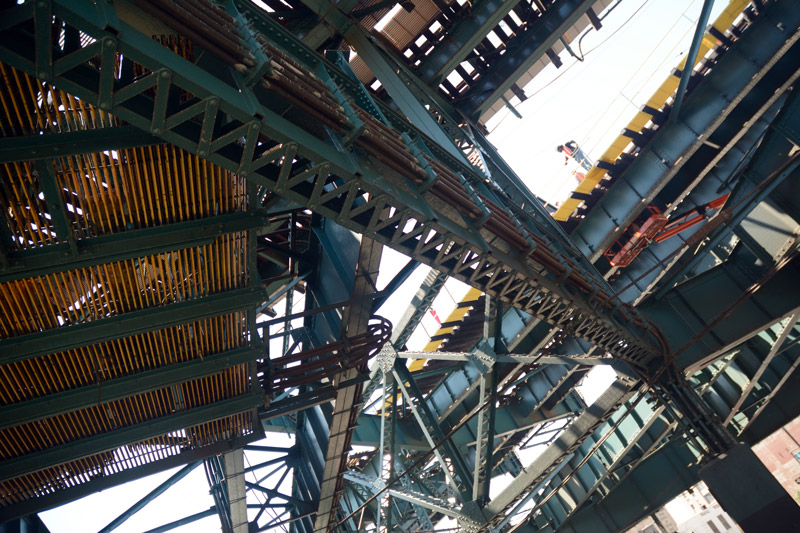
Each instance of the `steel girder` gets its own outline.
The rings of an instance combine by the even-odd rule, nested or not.
[[[314,525],[314,531],[329,531],[336,517],[338,499],[343,487],[342,475],[346,469],[347,456],[358,411],[362,388],[360,383],[347,387],[339,386],[333,405],[333,415],[330,422],[330,431],[325,458],[325,466],[321,480],[319,504]],[[375,291],[378,271],[383,246],[369,239],[362,239],[352,293],[355,299]],[[352,336],[366,331],[368,320],[372,313],[372,301],[365,300],[358,304],[351,305],[342,321],[343,336]],[[344,382],[357,378],[360,371],[357,367],[341,372],[336,381]]]
[[[681,438],[662,442],[656,442],[631,464],[616,474],[622,479],[602,498],[591,499],[591,503],[582,507],[564,522],[558,525],[558,530],[570,533],[613,533],[631,527],[645,515],[653,513],[687,488],[699,482],[697,458]],[[537,531],[551,533],[556,529],[546,523],[546,519],[543,517],[536,520]],[[653,483],[653,479],[664,479],[665,483]]]
[[[644,331],[636,332],[630,310],[617,311],[616,317],[596,314],[578,293],[567,293],[549,276],[538,273],[539,268],[478,228],[471,228],[432,200],[402,191],[390,172],[381,172],[382,180],[369,169],[362,155],[358,164],[352,155],[335,149],[260,103],[258,93],[246,88],[236,89],[216,76],[168,51],[115,17],[113,11],[98,12],[87,5],[69,5],[53,2],[53,12],[68,24],[75,24],[98,40],[68,59],[56,59],[51,50],[39,47],[23,35],[5,36],[2,57],[14,66],[37,75],[35,66],[45,58],[52,64],[54,80],[70,93],[94,102],[128,122],[229,169],[247,176],[253,182],[375,239],[549,321],[562,326],[630,361],[640,361],[654,357],[658,352]],[[151,70],[151,75],[123,87],[110,68],[98,70],[88,66],[82,58],[97,57],[109,62],[118,52]],[[160,86],[159,94],[178,87],[196,96],[196,102],[178,111],[145,95],[145,88]],[[316,163],[311,169],[292,169],[290,151]],[[255,150],[263,134],[281,143],[264,152]],[[27,4],[13,8],[19,20],[38,17]],[[229,118],[225,133],[208,128],[222,113]]]
[[[519,0],[481,0],[473,4],[468,18],[461,19],[448,31],[446,37],[425,57],[417,68],[420,78],[432,86],[438,86],[473,50],[519,2]]]
[[[692,385],[726,425],[731,425],[731,431],[750,442],[757,442],[755,434],[764,436],[768,433],[762,430],[752,431],[753,423],[766,413],[766,409],[793,376],[800,363],[798,340],[799,329],[796,323],[797,310],[795,309],[760,331],[748,338],[741,338],[742,342],[721,358],[691,376],[690,381]],[[793,408],[772,416],[787,421],[792,418],[791,412],[797,410]]]
[[[110,150],[116,150],[161,144],[161,140],[132,126],[118,126],[118,127],[81,131],[67,132],[26,137],[5,137],[0,140],[0,163],[40,160]]]
[[[758,368],[750,378],[748,383],[741,392],[723,421],[723,425],[728,425],[739,412],[743,404],[748,398],[760,379],[783,347],[785,341],[794,330],[797,322],[800,317],[800,309],[796,309],[778,323],[780,332],[768,352],[763,358]],[[756,411],[753,416],[761,414]]]
[[[681,172],[697,176],[697,183],[687,195],[683,193],[675,200],[671,202],[668,212],[677,213],[685,212],[695,206],[700,206],[719,198],[722,193],[728,192],[735,181],[731,179],[742,165],[752,160],[755,151],[754,147],[759,143],[785,100],[780,98],[763,108],[764,112],[759,118],[748,122],[748,128],[742,131],[742,136],[735,142],[731,143],[714,158],[713,162],[700,171],[691,159],[684,167],[675,180],[681,182]],[[615,278],[611,285],[621,291],[620,296],[623,300],[638,303],[650,295],[658,282],[666,277],[674,278],[672,273],[679,262],[685,261],[686,248],[694,235],[701,231],[704,225],[698,225],[660,243],[651,243],[628,267],[621,269],[613,269],[607,273]]]
[[[563,35],[597,0],[562,0],[551,5],[533,25],[510,42],[505,53],[497,59],[491,70],[483,75],[478,81],[469,88],[458,106],[465,114],[476,119],[501,97],[519,78],[532,65],[550,49]]]
[[[728,261],[675,287],[660,300],[647,303],[641,307],[663,327],[669,338],[674,352],[682,350],[675,361],[680,369],[691,374],[727,353],[745,339],[763,330],[778,318],[784,316],[796,309],[800,296],[800,289],[794,281],[798,275],[798,263],[796,259],[768,279],[760,281],[760,275],[747,272],[743,266],[756,260],[753,256]],[[756,284],[761,284],[748,299],[741,300],[739,294]]]
[[[623,404],[633,394],[631,390],[633,383],[626,379],[616,381],[598,400],[578,417],[556,441],[553,446],[549,447],[489,503],[484,510],[487,520],[498,523],[504,518],[506,512],[514,508],[516,503],[547,477],[550,472],[555,468],[604,422],[613,414],[614,410]]]
[[[220,441],[201,448],[189,449],[168,457],[111,474],[94,478],[85,483],[63,488],[57,491],[41,495],[35,499],[25,501],[4,507],[0,509],[0,523],[56,507],[95,493],[104,490],[160,472],[184,465],[226,452],[261,438],[261,434],[255,433],[242,437],[237,437],[229,441]]]
[[[345,33],[346,38],[370,69],[378,78],[389,93],[393,100],[410,122],[463,164],[469,164],[464,154],[455,144],[453,140],[425,107],[401,78],[396,71],[392,61],[382,50],[373,43],[369,34],[358,26],[354,26]]]
[[[799,224],[797,215],[793,218],[775,206],[772,193],[782,182],[800,175],[800,164],[795,157],[789,156],[795,144],[776,128],[795,127],[800,123],[800,99],[796,94],[791,96],[775,121],[775,128],[767,131],[749,163],[741,167],[739,172],[726,179],[725,188],[730,190],[727,218],[709,232],[694,254],[684,254],[657,277],[658,289],[655,293],[656,298],[663,296],[675,282],[694,271],[703,260],[708,258],[708,252],[725,243],[731,236],[731,232],[767,266],[773,265],[781,260],[786,253],[790,252],[794,242],[793,236]],[[776,241],[767,252],[752,235],[753,231],[757,234],[761,243]],[[800,78],[799,72],[794,79]]]
[[[7,252],[7,264],[0,268],[0,283],[48,274],[180,250],[210,244],[217,236],[256,229],[266,225],[269,218],[264,212],[249,212],[214,216],[192,221],[180,222],[77,240],[73,251],[68,243],[60,243],[38,248]]]
[[[330,200],[322,200],[323,197],[325,193],[321,191],[317,199],[318,200],[320,200],[324,204],[328,201],[328,205],[323,205],[322,209],[331,209],[331,206],[333,206],[336,204]],[[347,196],[359,194],[357,192],[353,192],[354,189],[352,188],[347,191]],[[323,188],[331,186],[331,182],[329,182],[324,185],[319,186]],[[355,208],[353,209],[358,209],[358,207],[355,201],[351,207]],[[79,83],[76,81],[74,81],[78,78],[74,78],[68,83]],[[521,363],[524,361],[520,360],[519,361],[515,361],[513,362]],[[402,226],[405,222],[404,220],[402,223],[397,223]],[[319,176],[314,176],[310,179],[315,179]],[[147,115],[146,111],[143,116],[147,116]],[[141,119],[139,123],[144,123]],[[284,152],[284,155],[289,153],[288,152]],[[245,160],[242,159],[238,160],[240,161],[240,162]],[[291,179],[292,178],[287,178],[287,184],[289,179]],[[370,199],[367,201],[371,201],[371,197]],[[220,149],[225,148],[224,146]],[[226,158],[227,156],[229,154],[226,154]],[[364,205],[368,205],[366,204],[361,204]],[[241,130],[240,132],[237,133],[241,133]],[[130,90],[129,93],[130,95]],[[278,156],[281,157],[283,156]]]
[[[169,387],[192,380],[216,374],[231,366],[250,362],[264,357],[264,350],[244,348],[213,354],[197,360],[191,360],[103,382],[101,386],[91,385],[0,407],[0,430],[29,422],[35,421],[136,395],[147,392]]]
[[[687,97],[678,117],[661,127],[626,170],[617,178],[613,185],[572,234],[574,240],[587,256],[596,261],[618,236],[620,231],[630,225],[642,211],[735,110],[751,91],[764,89],[762,94],[769,95],[796,71],[797,52],[791,50],[800,36],[800,14],[797,10],[784,7],[783,2],[777,1],[765,5],[763,12],[731,47],[710,72]],[[728,133],[732,138],[741,123],[748,120],[768,96],[755,101],[755,108]],[[789,35],[778,27],[791,29]]]
[[[133,311],[91,322],[8,338],[0,341],[0,350],[4,354],[0,358],[0,364],[7,364],[88,345],[100,343],[197,321],[205,318],[219,316],[240,310],[244,307],[257,304],[265,299],[263,288],[244,288],[148,309]]]
[[[232,415],[253,410],[263,403],[263,398],[260,392],[255,394],[247,394],[166,416],[144,423],[114,430],[95,436],[90,440],[80,440],[10,459],[4,460],[0,480],[6,480],[114,449],[127,444],[139,442],[174,431],[220,419]]]

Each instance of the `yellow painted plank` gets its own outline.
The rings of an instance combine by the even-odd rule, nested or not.
[[[727,30],[748,4],[750,0],[731,0],[727,6],[714,22],[712,26],[721,32]],[[674,93],[679,83],[679,77],[670,75],[659,87],[647,101],[646,105],[659,110]],[[630,138],[620,135],[609,146],[599,159],[613,164],[624,151],[630,143]],[[606,172],[594,167],[587,172],[587,178],[576,188],[574,192],[589,194]],[[559,207],[553,217],[559,221],[567,221],[582,201],[570,198]],[[696,58],[695,65],[701,61],[712,47],[716,45],[717,39],[707,32],[703,38]],[[632,131],[641,131],[650,119],[649,114],[638,112],[625,127]],[[681,71],[685,65],[686,56],[679,63],[677,67]]]
[[[456,306],[443,323],[448,323],[462,320],[469,311],[469,306],[460,307]],[[481,295],[481,291],[474,288],[470,288],[461,300],[461,303],[477,301]],[[412,373],[423,368],[427,360],[425,359],[418,359],[411,362],[409,369]],[[422,351],[427,352],[432,352],[437,350],[443,341],[437,340],[428,342]],[[444,335],[452,332],[455,327],[449,326],[447,327],[441,327],[435,332],[434,336]]]

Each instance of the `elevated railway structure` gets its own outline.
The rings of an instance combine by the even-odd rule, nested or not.
[[[798,271],[798,44],[800,10],[789,1],[733,1],[705,34],[703,22],[693,43],[700,67],[666,83],[649,108],[586,176],[606,189],[576,213],[550,215],[482,135],[482,122],[514,97],[524,98],[523,86],[588,27],[601,31],[608,1],[405,2],[381,31],[375,25],[396,3],[383,1],[40,0],[3,4],[0,20],[0,202],[0,528],[46,528],[36,513],[152,473],[183,468],[102,531],[111,531],[202,463],[214,502],[207,511],[176,519],[153,531],[164,531],[216,514],[224,531],[431,531],[446,516],[466,531],[619,531],[656,510],[702,477],[745,531],[758,531],[766,512],[778,529],[796,526],[798,514],[751,459],[750,445],[799,414],[795,371],[800,364]],[[667,218],[728,195],[724,205],[704,223],[643,248],[622,267],[609,263],[605,252],[651,203]],[[449,277],[473,287],[422,352],[408,351],[407,342]],[[421,264],[431,268],[407,310],[393,324],[381,316],[383,304]],[[617,377],[599,398],[588,404],[576,388],[593,366],[610,366]],[[385,246],[407,255],[409,263],[384,287],[377,285]],[[740,471],[765,486],[742,507],[726,479]],[[292,434],[292,447],[273,445],[275,431]],[[498,493],[489,490],[500,474],[512,479]],[[252,454],[267,454],[266,460],[245,467]]]

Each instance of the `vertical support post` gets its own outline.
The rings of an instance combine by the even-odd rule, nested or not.
[[[677,119],[682,103],[683,98],[692,72],[693,72],[696,59],[706,28],[714,2],[714,0],[705,0],[703,6],[695,31],[691,45],[683,68],[670,115],[667,121],[672,122]]]
[[[500,323],[502,315],[502,309],[501,302],[486,295],[486,305],[484,328],[484,337],[485,341],[494,336],[495,353],[489,353],[488,345],[478,349],[478,356],[476,362],[483,366],[481,374],[478,405],[482,406],[487,400],[491,402],[488,409],[481,409],[478,414],[472,498],[482,508],[489,500],[489,491],[493,462],[495,408],[496,402],[494,398],[497,393],[497,376],[495,368],[495,357],[497,349],[503,346]]]
[[[397,383],[390,371],[391,381],[391,417],[390,428],[389,451],[389,462],[387,475],[389,480],[394,479],[395,473],[396,444],[397,414],[397,410],[398,388]],[[392,497],[389,493],[386,500],[386,516],[387,532],[391,533],[393,527],[392,518]]]
[[[379,460],[380,476],[382,483],[388,483],[393,477],[393,473],[396,413],[396,386],[392,372],[396,356],[393,347],[386,345],[379,354],[377,360],[381,374],[382,393],[381,398],[381,413],[379,451]],[[376,519],[376,531],[380,533],[382,520],[386,525],[386,531],[391,531],[391,504],[389,491],[385,491],[378,501],[378,511]],[[390,419],[387,425],[387,415]]]
[[[290,250],[294,253],[296,244],[296,236],[297,214],[295,210],[291,212],[289,222],[289,236]],[[285,332],[282,354],[286,355],[289,350],[291,338],[289,332],[291,329],[291,321],[286,321],[284,328]],[[292,314],[294,289],[292,288],[286,293],[286,306],[285,313],[287,317]],[[289,254],[289,274],[293,274],[295,270],[295,261],[293,254]]]
[[[257,266],[257,229],[253,228],[247,231],[246,255],[248,282],[249,287],[253,288],[258,286],[260,282]],[[256,304],[247,308],[246,313],[248,336],[248,343],[252,348],[259,345],[258,331],[256,319],[257,315]],[[246,186],[248,203],[247,207],[251,215],[255,215],[259,207],[258,187],[253,181],[248,181]],[[258,366],[255,360],[251,360],[247,366],[250,383],[250,391],[254,393],[260,388],[258,377]],[[251,413],[254,428],[259,432],[263,432],[263,428],[259,420],[258,408],[254,408]],[[268,332],[265,331],[262,343],[268,347]],[[265,400],[269,402],[269,397],[264,395]],[[268,352],[263,356],[268,360]],[[269,376],[264,382],[269,384]]]
[[[249,529],[246,504],[246,494],[244,472],[244,464],[243,449],[239,448],[230,452],[224,454],[225,478],[228,494],[228,503],[233,533],[248,533]]]
[[[800,531],[800,508],[747,445],[738,444],[700,469],[699,475],[725,511],[735,520],[745,533],[775,533],[793,531]]]

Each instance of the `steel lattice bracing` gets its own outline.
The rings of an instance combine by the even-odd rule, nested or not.
[[[484,117],[545,65],[583,28],[601,28],[607,2],[415,2],[381,33],[371,27],[394,5],[386,2],[265,2],[186,0],[51,1],[4,6],[0,20],[2,223],[0,230],[0,392],[0,520],[14,519],[153,472],[203,460],[214,501],[211,509],[172,521],[159,531],[219,514],[223,531],[290,529],[297,531],[428,530],[449,516],[465,531],[589,531],[622,529],[697,479],[696,465],[726,450],[735,435],[751,442],[797,413],[795,393],[786,384],[797,367],[797,295],[784,289],[797,268],[796,135],[797,9],[784,2],[732,2],[703,44],[710,50],[689,84],[686,100],[647,111],[653,119],[608,171],[608,196],[578,225],[558,226],[483,136],[476,118]],[[651,199],[671,214],[722,190],[731,192],[724,214],[685,244],[655,243],[624,272],[597,262],[617,224],[632,221]],[[403,349],[448,276],[474,286],[422,353]],[[433,269],[395,328],[373,315],[421,262]],[[592,366],[612,365],[618,378],[591,406],[574,389]],[[382,292],[376,286],[385,245],[412,259]],[[631,488],[653,475],[673,476],[678,482],[631,497]],[[488,488],[499,473],[514,479],[492,499]],[[289,448],[270,445],[271,430],[293,434]],[[111,523],[117,525],[148,503],[147,497]],[[531,463],[522,450],[540,445],[545,451]]]

